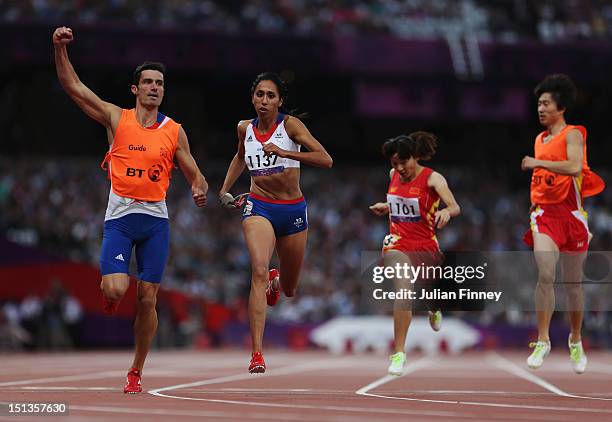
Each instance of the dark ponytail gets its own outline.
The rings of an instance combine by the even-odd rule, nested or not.
[[[382,153],[385,158],[389,159],[397,153],[399,159],[404,160],[409,159],[411,156],[417,160],[429,160],[435,155],[437,146],[437,137],[431,133],[422,131],[418,131],[407,135],[402,134],[385,142],[382,147]]]

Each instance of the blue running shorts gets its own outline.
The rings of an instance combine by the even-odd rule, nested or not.
[[[100,260],[100,270],[103,275],[115,273],[122,273],[129,274],[129,266],[132,250],[135,246],[138,274],[138,280],[156,283],[161,282],[169,251],[169,222],[167,218],[162,218],[140,213],[132,213],[119,218],[105,221]]]
[[[302,232],[308,228],[307,211],[306,201],[303,197],[293,200],[274,200],[250,193],[245,204],[243,212],[243,219],[254,216],[260,216],[269,220],[273,227],[276,237],[282,237]]]

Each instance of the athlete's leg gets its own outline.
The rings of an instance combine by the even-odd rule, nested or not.
[[[292,297],[295,295],[299,281],[300,274],[304,258],[306,246],[308,229],[297,233],[277,238],[276,249],[279,258],[280,266],[280,287],[287,297]],[[279,286],[274,286],[275,289]]]
[[[160,285],[161,284],[138,280],[137,289],[137,311],[134,325],[135,345],[135,353],[132,367],[142,371],[146,357],[149,351],[151,342],[156,332],[158,322],[156,310],[156,306],[157,296]]]
[[[130,215],[117,219],[107,220],[104,224],[104,229],[100,257],[100,268],[102,275],[102,279],[100,285],[104,300],[104,311],[108,313],[113,313],[129,286],[129,264],[134,243],[132,237],[132,219]]]
[[[110,307],[116,308],[129,286],[129,275],[124,273],[113,273],[111,274],[103,275],[100,285],[101,291]]]
[[[251,258],[252,280],[249,301],[249,314],[252,342],[252,352],[261,352],[265,322],[267,304],[265,295],[268,282],[268,272],[269,262],[273,254],[275,242],[275,234],[272,225],[266,218],[259,216],[251,216],[243,220],[242,225],[246,243]]]
[[[135,348],[135,353],[132,367],[142,371],[146,357],[149,351],[151,342],[156,333],[158,322],[156,308],[157,296],[162,279],[169,252],[169,242],[170,232],[168,219],[144,215],[139,215],[141,233],[143,237],[138,240],[135,250],[138,269],[136,316],[134,324]]]
[[[538,341],[546,342],[550,342],[549,333],[550,322],[555,306],[555,301],[554,284],[556,271],[556,267],[559,256],[559,250],[553,239],[546,234],[534,232],[533,234],[535,259],[538,270],[538,279],[535,291],[535,298],[536,312],[538,327]]]
[[[394,317],[394,348],[395,353],[404,352],[407,334],[412,318],[412,305],[411,300],[407,299],[403,300],[397,299],[394,302],[393,318]],[[409,267],[411,264],[409,257],[401,251],[395,250],[389,250],[384,252],[384,267],[395,267],[398,263],[402,266],[406,263]],[[409,278],[396,278],[394,281],[396,291],[403,289],[413,290],[414,286]]]
[[[586,252],[580,252],[572,253],[562,252],[560,260],[562,272],[563,282],[567,295],[567,308],[569,315],[571,331],[570,336],[570,342],[575,343],[581,341],[581,332],[584,310],[584,299],[582,283],[583,279],[583,267],[586,256]]]

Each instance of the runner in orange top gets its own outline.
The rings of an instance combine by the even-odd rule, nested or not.
[[[406,264],[416,267],[422,264],[432,266],[440,264],[442,257],[434,230],[443,228],[451,218],[460,214],[460,209],[445,179],[441,174],[421,165],[419,161],[432,159],[437,147],[437,139],[433,134],[421,131],[391,139],[383,145],[383,155],[390,160],[392,168],[390,172],[390,183],[387,195],[387,203],[375,203],[369,208],[377,215],[389,215],[390,223],[390,234],[385,237],[383,244],[384,267],[391,267]],[[395,352],[391,357],[391,363],[387,371],[392,375],[401,375],[406,362],[405,343],[412,316],[410,301],[395,300],[394,305],[394,332]],[[440,329],[441,311],[429,312],[430,325],[436,332]],[[396,289],[411,289],[411,280],[396,279]],[[446,204],[446,208],[439,210],[440,199]]]
[[[100,265],[102,275],[101,288],[106,312],[113,313],[129,285],[129,262],[134,245],[138,267],[137,298],[137,312],[134,326],[135,340],[135,355],[124,389],[124,393],[135,393],[143,391],[140,383],[142,368],[157,328],[156,299],[168,254],[169,242],[168,214],[165,199],[175,158],[191,186],[193,199],[198,208],[205,205],[208,186],[191,154],[186,134],[180,125],[158,111],[164,95],[164,79],[165,67],[160,63],[145,62],[136,69],[131,90],[136,100],[135,109],[125,110],[102,100],[80,81],[68,57],[66,45],[74,40],[71,28],[61,27],[55,30],[52,38],[55,51],[55,63],[59,80],[66,92],[84,112],[106,128],[110,147],[103,164],[108,168],[111,187],[106,215]]]
[[[568,341],[571,363],[576,373],[583,373],[588,362],[581,343],[581,331],[584,303],[582,287],[582,267],[590,239],[586,213],[582,206],[583,198],[595,195],[603,190],[605,186],[601,178],[591,171],[587,163],[586,144],[587,133],[585,127],[566,124],[565,113],[575,99],[575,86],[567,76],[558,74],[546,77],[535,89],[535,94],[538,99],[539,122],[547,129],[535,138],[535,157],[524,156],[521,166],[523,170],[533,170],[531,182],[531,227],[524,240],[533,247],[538,269],[538,281],[535,294],[536,311],[538,323],[538,341],[529,345],[535,349],[527,360],[528,367],[535,369],[539,368],[550,351],[549,325],[555,305],[554,286],[556,267],[561,251],[561,268],[568,297],[571,331]]]

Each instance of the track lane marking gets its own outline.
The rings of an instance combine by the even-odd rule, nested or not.
[[[566,412],[570,411],[575,412],[612,414],[612,410],[606,409],[578,408],[576,407],[527,405],[499,403],[482,402],[472,401],[425,399],[406,397],[401,397],[370,393],[369,391],[393,380],[404,377],[389,376],[385,376],[355,391],[355,394],[392,400],[397,400],[428,403],[451,404],[456,405],[489,407],[500,408],[557,411]],[[415,361],[409,372],[414,372],[428,366],[428,362],[422,362],[425,358]],[[559,392],[570,395],[557,388]],[[588,397],[573,396],[577,398],[586,398]],[[600,398],[589,398],[591,399],[598,400]],[[604,400],[612,400],[612,399],[601,399]]]
[[[531,382],[552,392],[560,396],[571,398],[589,400],[608,401],[612,401],[612,398],[608,398],[585,396],[568,393],[540,377],[530,372],[498,354],[494,352],[487,357],[487,361],[488,361],[498,368],[504,371]]]
[[[455,412],[422,410],[354,407],[341,406],[286,404],[256,402],[177,396],[163,393],[167,391],[249,379],[262,379],[277,376],[287,375],[321,369],[340,369],[344,367],[355,367],[362,361],[358,359],[350,360],[329,359],[320,361],[311,362],[306,364],[283,367],[266,373],[262,375],[257,375],[245,373],[229,376],[176,385],[151,390],[147,393],[157,396],[174,399],[218,403],[274,408],[325,410],[358,413],[371,413],[401,415],[452,417],[472,418],[477,415],[467,415]]]

